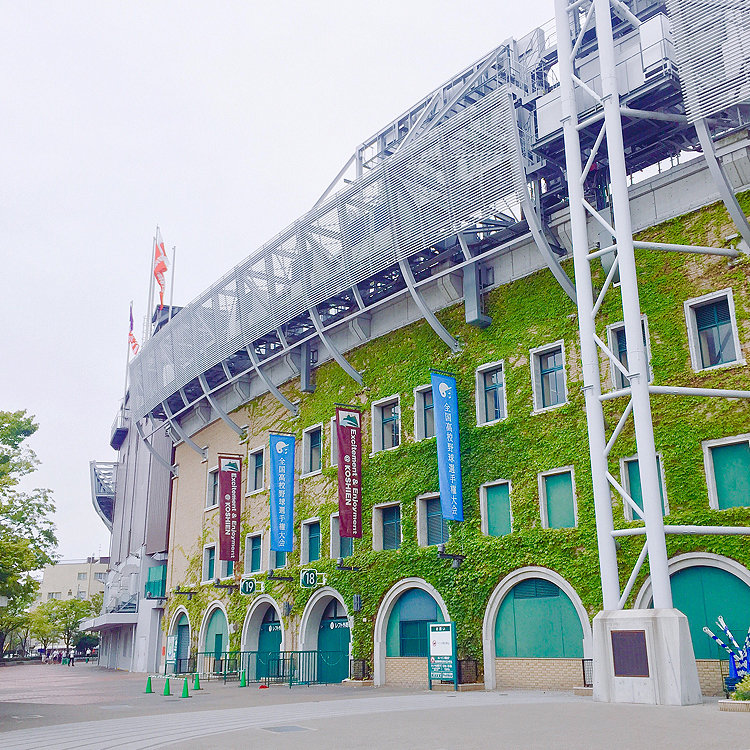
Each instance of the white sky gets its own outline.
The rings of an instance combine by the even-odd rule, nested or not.
[[[185,304],[269,238],[309,209],[360,142],[454,74],[511,36],[518,38],[553,17],[553,0],[448,0],[381,0],[372,3],[291,1],[55,2],[0,0],[0,63],[4,89],[0,107],[0,410],[28,409],[41,425],[31,442],[42,463],[31,484],[54,490],[60,553],[66,559],[109,552],[109,534],[91,506],[88,461],[116,459],[108,444],[111,424],[123,394],[129,300],[133,299],[138,339],[146,309],[152,236],[158,222],[167,247],[177,246],[174,304]]]

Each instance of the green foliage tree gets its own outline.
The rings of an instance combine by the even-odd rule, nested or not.
[[[92,649],[99,645],[100,639],[98,635],[86,632],[87,633],[82,633],[75,639],[74,644],[78,653],[85,653],[88,649]]]
[[[38,463],[34,452],[22,445],[39,427],[25,411],[11,412],[0,411],[0,595],[9,598],[8,607],[0,609],[0,653],[4,650],[7,636],[19,627],[19,618],[33,600],[38,584],[28,573],[54,561],[54,552],[57,541],[52,520],[54,506],[50,491],[46,489],[34,489],[28,492],[18,489],[21,479],[34,471]]]
[[[83,599],[70,599],[66,600],[54,600],[49,603],[54,605],[51,609],[51,615],[59,630],[60,637],[64,642],[67,651],[80,634],[79,625],[81,621],[94,613],[91,601]]]
[[[49,646],[57,641],[61,636],[60,626],[55,616],[55,606],[57,602],[54,599],[41,604],[29,613],[30,636],[42,647],[47,650]]]

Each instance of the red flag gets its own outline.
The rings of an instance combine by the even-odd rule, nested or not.
[[[154,249],[154,261],[153,272],[156,280],[160,288],[160,311],[163,307],[163,301],[165,289],[165,281],[164,274],[167,270],[167,256],[164,248],[164,244],[158,227],[157,226]]]
[[[134,355],[137,355],[139,350],[139,345],[135,337],[133,329],[134,328],[134,324],[132,306],[131,302],[130,309],[130,328],[128,336],[128,340]]]

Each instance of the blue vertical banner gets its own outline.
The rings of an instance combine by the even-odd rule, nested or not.
[[[441,508],[443,518],[448,520],[463,521],[463,513],[457,392],[455,376],[437,371],[431,371],[431,381],[433,398],[435,427],[437,442],[437,451]]]
[[[293,552],[294,492],[295,436],[286,434],[281,435],[271,434],[270,439],[270,506],[271,550],[276,551]]]

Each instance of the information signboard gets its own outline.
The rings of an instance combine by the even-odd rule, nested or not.
[[[458,690],[458,682],[456,650],[455,623],[451,621],[446,623],[429,623],[429,668],[428,680],[430,689],[432,689],[432,680],[449,681],[454,681],[454,689]]]
[[[264,591],[264,586],[262,582],[259,583],[255,578],[243,578],[240,582],[240,593],[244,595],[252,595]]]

